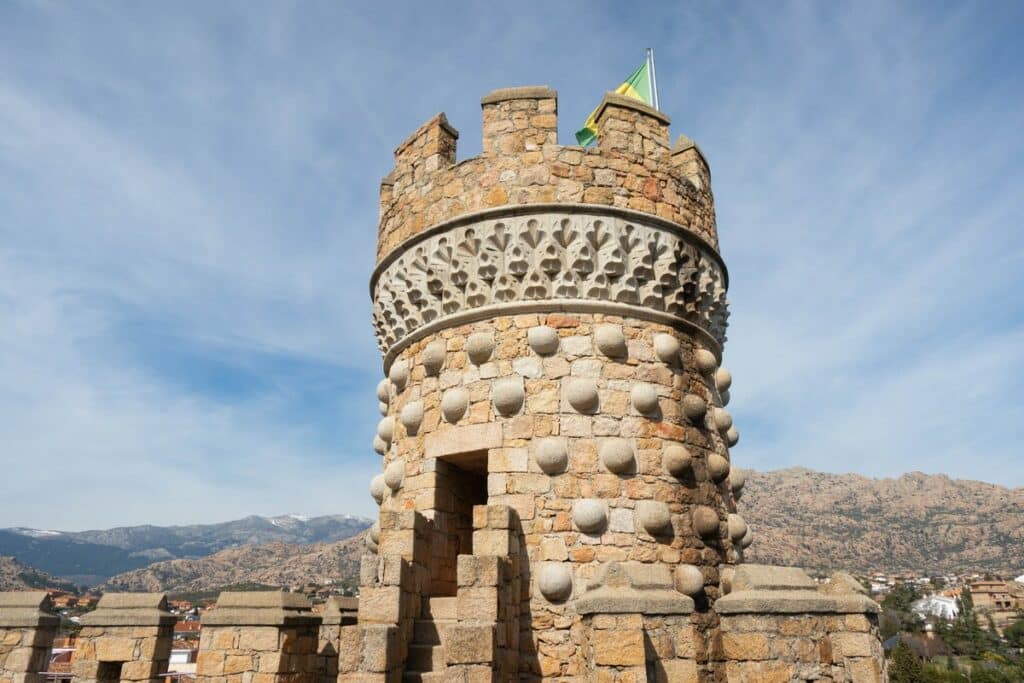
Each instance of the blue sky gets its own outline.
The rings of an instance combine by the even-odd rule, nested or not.
[[[544,83],[560,91],[560,140],[565,144],[599,99],[637,67],[647,46],[656,47],[662,105],[674,128],[700,143],[712,166],[722,250],[731,272],[732,321],[725,359],[735,376],[732,408],[743,439],[733,452],[739,465],[766,470],[795,465],[881,477],[916,470],[1024,486],[1024,236],[1024,82],[1021,3],[551,3],[21,2],[0,5],[0,524],[75,529],[123,524],[215,521],[253,514],[374,512],[366,483],[381,465],[370,446],[377,415],[373,389],[382,372],[369,321],[368,279],[373,260],[379,178],[390,170],[392,150],[419,124],[442,109],[461,132],[459,158],[480,152],[479,97],[498,87]]]

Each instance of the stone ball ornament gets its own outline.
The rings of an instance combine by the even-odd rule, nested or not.
[[[746,549],[752,544],[753,540],[753,534],[750,526],[748,524],[746,530],[743,536],[739,541],[739,545],[742,549]]]
[[[475,365],[481,365],[489,361],[494,350],[495,344],[492,334],[488,332],[477,332],[470,335],[467,340],[465,346],[465,350],[471,362]]]
[[[730,463],[725,457],[718,453],[712,453],[708,456],[707,463],[708,475],[710,479],[716,483],[722,482],[728,477],[730,470]]]
[[[390,398],[389,379],[382,379],[378,384],[376,388],[376,394],[378,401],[385,404],[389,404]]]
[[[726,432],[724,437],[727,445],[731,448],[737,444],[739,440],[739,433],[734,424]]]
[[[705,401],[701,396],[694,394],[687,394],[682,401],[682,409],[684,414],[691,422],[696,423],[703,419],[707,411],[707,405]]]
[[[733,567],[728,566],[720,570],[720,584],[722,595],[729,594],[732,590],[732,586],[735,570]]]
[[[592,379],[582,378],[570,378],[567,382],[565,390],[566,399],[573,408],[579,412],[584,413],[592,413],[596,411],[599,404],[599,395],[596,383]]]
[[[706,349],[698,349],[695,353],[695,360],[698,370],[703,374],[708,374],[714,371],[718,365],[717,359],[714,353]]]
[[[380,524],[379,520],[373,523],[370,528],[368,533],[368,537],[375,543],[379,543],[380,537]]]
[[[492,386],[492,400],[495,410],[503,416],[509,416],[518,413],[522,408],[525,398],[525,391],[522,377],[517,375],[496,380]]]
[[[384,476],[385,483],[392,491],[396,491],[401,487],[405,473],[405,464],[403,460],[397,460],[387,465],[385,469]]]
[[[421,359],[425,369],[427,376],[437,376],[443,367],[445,362],[447,349],[445,341],[439,339],[431,342],[424,348]]]
[[[389,444],[379,437],[375,435],[373,441],[373,447],[374,451],[383,456],[388,452]]]
[[[676,567],[673,575],[675,589],[681,593],[692,597],[697,595],[703,591],[704,587],[704,578],[700,569],[694,565],[684,564]]]
[[[715,374],[715,380],[716,388],[720,391],[726,391],[731,387],[732,379],[731,372],[725,368],[719,368]]]
[[[723,390],[719,394],[721,400],[721,404],[723,407],[728,405],[731,399],[731,393],[727,390]]]
[[[607,508],[604,502],[594,499],[582,499],[575,502],[573,509],[573,520],[579,530],[585,533],[592,534],[601,532],[606,526],[608,517]]]
[[[393,439],[394,433],[394,418],[390,416],[385,416],[378,422],[377,431],[377,436],[387,444],[390,444]]]
[[[670,444],[664,448],[662,462],[664,467],[667,472],[673,476],[678,477],[685,475],[692,467],[692,457],[688,449],[684,446],[680,444]]]
[[[545,473],[551,475],[559,474],[565,471],[568,464],[568,453],[566,439],[558,437],[548,437],[538,442],[535,450],[534,457],[539,468]]]
[[[657,413],[659,409],[659,404],[657,391],[651,384],[645,383],[639,383],[634,386],[631,391],[631,401],[634,408],[642,414],[649,415]]]
[[[370,486],[370,493],[372,498],[376,501],[378,505],[382,504],[386,489],[385,479],[383,474],[378,474],[371,479]]]
[[[610,358],[624,358],[627,354],[627,348],[626,341],[620,326],[614,325],[599,325],[594,332],[594,341],[595,345],[601,353]]]
[[[729,411],[724,408],[715,408],[714,413],[714,422],[716,427],[720,433],[725,434],[733,425],[733,420]]]
[[[538,587],[541,594],[548,600],[552,602],[562,602],[569,598],[572,592],[572,575],[570,570],[566,565],[558,563],[546,563],[540,567],[538,575]]]
[[[386,416],[388,412],[389,408],[388,404],[383,402],[378,402],[378,410],[382,416]]]
[[[390,368],[388,375],[390,381],[398,392],[403,391],[409,379],[410,371],[408,362],[402,358],[393,362]]]
[[[601,462],[608,471],[618,474],[627,473],[635,467],[635,459],[632,445],[628,440],[621,438],[611,438],[602,442],[599,448],[599,457]]]
[[[378,543],[368,536],[365,539],[365,545],[367,549],[370,553],[377,554],[379,547]]]
[[[734,543],[740,541],[745,535],[747,531],[747,525],[743,517],[735,513],[731,513],[728,517],[728,529],[730,537]]]
[[[698,505],[693,509],[692,516],[693,529],[702,537],[709,537],[717,535],[720,521],[717,512],[711,507],[704,505]]]
[[[641,527],[648,533],[653,536],[664,534],[671,529],[671,515],[667,504],[659,501],[642,500],[637,503],[636,509],[637,519]]]
[[[731,472],[730,481],[730,486],[734,495],[742,491],[745,485],[746,479],[746,472],[739,468],[733,468]]]
[[[407,403],[402,409],[400,416],[400,420],[409,435],[415,435],[418,431],[424,416],[424,410],[422,402],[417,400]]]
[[[677,364],[680,352],[680,344],[678,340],[675,336],[664,333],[654,335],[653,344],[656,356],[663,362],[667,364]]]
[[[544,356],[552,355],[557,352],[559,345],[559,339],[557,331],[553,328],[548,326],[537,326],[529,329],[527,333],[527,342],[531,349],[538,354]]]
[[[446,391],[442,397],[440,406],[442,415],[446,421],[453,424],[458,422],[465,414],[468,409],[469,401],[469,391],[462,387],[456,387]]]

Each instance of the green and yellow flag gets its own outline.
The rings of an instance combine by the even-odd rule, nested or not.
[[[654,100],[651,85],[652,81],[649,71],[650,60],[645,60],[644,64],[635,71],[628,79],[615,89],[615,93],[639,100],[650,106],[654,106]],[[587,146],[595,142],[597,136],[596,117],[597,111],[596,107],[589,116],[583,128],[574,134],[580,145]]]

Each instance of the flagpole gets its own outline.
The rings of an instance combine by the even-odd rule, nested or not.
[[[660,110],[660,100],[658,92],[655,67],[654,54],[653,48],[647,48],[648,75],[650,88],[652,93],[654,108]]]

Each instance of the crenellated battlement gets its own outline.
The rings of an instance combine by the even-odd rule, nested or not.
[[[456,163],[458,133],[441,113],[428,120],[395,150],[395,169],[381,182],[381,204],[377,258],[379,263],[400,245],[435,226],[465,214],[506,206],[558,203],[615,207],[643,212],[671,222],[717,249],[717,234],[707,161],[688,137],[671,147],[668,116],[638,101],[608,92],[597,109],[598,145],[589,148],[557,145],[557,93],[544,85],[497,89],[482,99],[482,155]]]

